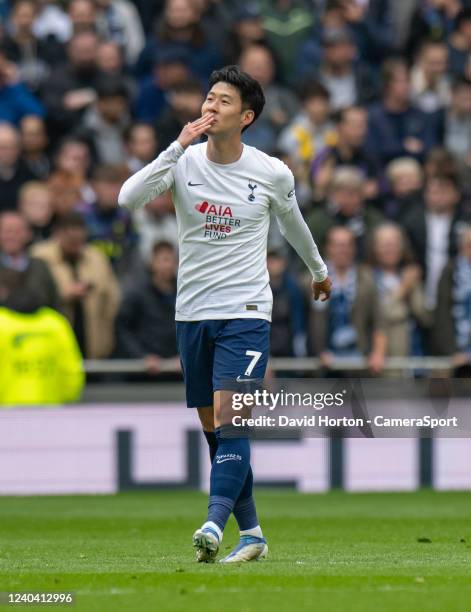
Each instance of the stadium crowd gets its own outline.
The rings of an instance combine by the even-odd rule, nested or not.
[[[335,281],[331,298],[327,303],[313,302],[303,267],[272,222],[268,248],[268,267],[274,298],[271,353],[275,356],[320,355],[327,369],[333,357],[367,355],[372,371],[380,372],[385,356],[452,355],[457,367],[471,363],[471,2],[467,0],[224,0],[3,0],[0,4],[0,283],[15,274],[26,295],[40,295],[40,304],[61,311],[70,322],[83,355],[88,358],[124,357],[146,359],[148,374],[158,374],[162,358],[176,357],[174,314],[177,261],[177,227],[169,192],[131,214],[117,205],[121,183],[174,141],[185,123],[198,118],[211,70],[234,62],[262,84],[267,104],[259,120],[243,135],[244,142],[282,159],[293,171],[299,205]]]

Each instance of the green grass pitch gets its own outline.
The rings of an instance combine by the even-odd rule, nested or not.
[[[278,490],[257,492],[258,509],[270,549],[269,560],[244,565],[196,564],[191,546],[192,532],[204,521],[206,496],[193,492],[128,493],[111,496],[0,498],[0,591],[74,591],[76,604],[60,608],[81,611],[206,611],[210,612],[253,611],[387,611],[450,612],[471,610],[471,492],[443,493],[424,491],[408,494],[352,494],[334,492],[323,495],[307,495]],[[236,524],[231,518],[222,546],[223,554],[237,542]],[[46,609],[50,607],[27,605],[21,609]],[[8,610],[16,606],[1,605],[0,609]]]

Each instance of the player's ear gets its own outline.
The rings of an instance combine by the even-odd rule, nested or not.
[[[255,115],[253,110],[248,109],[244,111],[243,110],[241,121],[241,128],[245,127],[249,125],[253,122]]]

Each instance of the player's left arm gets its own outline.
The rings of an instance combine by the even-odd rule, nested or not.
[[[296,251],[304,262],[311,273],[313,278],[312,286],[314,299],[324,301],[329,298],[332,284],[328,274],[327,267],[319,253],[318,248],[306,223],[303,218],[296,199],[294,185],[294,178],[287,166],[283,165],[275,181],[274,195],[271,202],[281,233]]]

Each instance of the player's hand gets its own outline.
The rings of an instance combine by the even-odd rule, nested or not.
[[[313,281],[312,284],[313,295],[315,302],[320,298],[322,302],[326,301],[330,297],[332,285],[331,279],[327,276],[323,281],[319,282]]]
[[[193,141],[204,133],[213,124],[215,119],[213,113],[207,113],[196,120],[185,125],[177,139],[181,146],[186,149]]]

